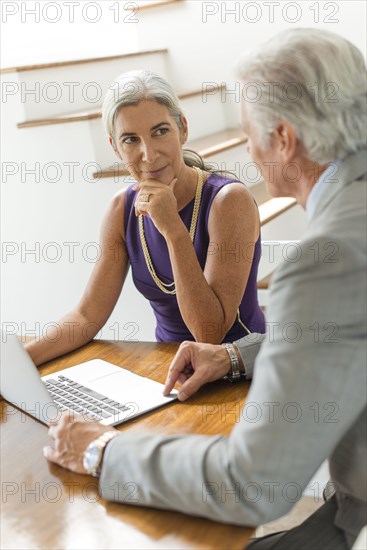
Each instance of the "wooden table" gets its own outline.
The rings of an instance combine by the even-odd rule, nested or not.
[[[76,475],[46,461],[42,453],[43,446],[48,443],[47,427],[1,400],[1,478],[2,488],[1,511],[1,548],[10,549],[166,549],[242,549],[252,534],[252,529],[218,523],[184,514],[107,502],[99,496],[97,480],[89,476]],[[238,418],[248,390],[247,384],[231,385],[223,380],[204,388],[193,398],[185,403],[176,402],[119,426],[120,430],[140,431],[165,433],[228,434]],[[94,341],[83,348],[51,362],[40,369],[42,376],[97,357],[147,376],[159,382],[164,382],[168,366],[177,348],[176,344],[106,342]]]

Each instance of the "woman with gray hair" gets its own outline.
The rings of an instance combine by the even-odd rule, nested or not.
[[[73,342],[64,334],[54,342],[33,342],[27,347],[36,365],[87,343],[107,321],[117,301],[130,264],[135,285],[151,304],[157,321],[156,334],[157,341],[174,342],[189,340],[211,343],[230,342],[254,331],[263,333],[265,329],[264,316],[257,302],[257,270],[260,257],[260,228],[257,207],[249,190],[235,178],[213,171],[195,152],[182,150],[188,136],[188,125],[173,89],[163,78],[148,71],[131,71],[120,76],[108,90],[103,106],[102,116],[112,147],[136,183],[120,191],[113,199],[102,224],[101,241],[102,255],[95,267],[80,303],[73,311],[60,321],[59,325],[74,323],[75,329]],[[82,330],[88,324],[92,331]]]

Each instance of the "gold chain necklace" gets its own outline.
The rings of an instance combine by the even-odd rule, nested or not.
[[[139,233],[145,260],[149,272],[152,278],[160,290],[167,294],[174,295],[176,294],[176,289],[168,290],[174,285],[174,281],[171,283],[164,283],[158,276],[153,265],[145,237],[143,221],[143,217],[141,214],[138,219],[139,229]],[[199,210],[201,202],[203,183],[204,185],[204,174],[202,170],[196,167],[193,167],[197,172],[198,179],[194,205],[189,234],[192,243],[194,242]],[[241,326],[246,330],[249,335],[251,332],[248,328],[242,321],[240,317],[240,312],[238,307],[237,312],[237,319]]]
[[[146,264],[149,272],[152,278],[156,284],[164,293],[174,295],[176,294],[176,289],[168,290],[174,285],[174,281],[171,283],[165,283],[158,277],[151,259],[148,247],[145,237],[143,220],[143,216],[141,214],[138,219],[140,239]],[[197,173],[198,179],[194,205],[189,233],[191,241],[193,244],[195,235],[200,205],[201,204],[202,190],[204,182],[204,174],[202,170],[196,167],[193,167]]]

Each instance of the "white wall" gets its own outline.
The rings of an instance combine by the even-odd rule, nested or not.
[[[2,149],[1,228],[3,241],[1,303],[2,323],[12,323],[16,332],[25,332],[35,327],[41,334],[49,322],[55,321],[79,299],[92,268],[101,219],[111,197],[124,183],[111,180],[89,181],[81,169],[95,160],[92,135],[85,132],[85,122],[21,130],[17,129],[16,123],[25,119],[25,111],[21,96],[17,93],[3,100],[1,137]],[[103,15],[98,23],[79,21],[78,25],[65,23],[66,10],[58,23],[49,23],[43,19],[34,24],[31,16],[17,12],[2,24],[2,55],[6,65],[111,54],[142,48],[169,47],[171,80],[177,91],[191,90],[209,81],[229,81],[234,77],[233,68],[238,54],[285,28],[296,26],[310,26],[332,30],[348,38],[360,48],[364,48],[364,27],[366,4],[362,2],[288,2],[274,3],[274,20],[269,19],[269,6],[260,2],[261,16],[257,23],[246,22],[242,13],[237,24],[234,15],[228,15],[228,8],[239,6],[241,10],[248,6],[247,19],[255,19],[255,12],[251,2],[199,2],[195,0],[137,14],[138,23],[123,22],[124,12],[116,24],[113,20],[114,13],[110,8],[116,3],[103,1]],[[154,338],[153,318],[149,305],[136,293],[129,279],[118,305],[101,335],[105,338],[129,338],[137,327],[134,337],[141,340]],[[58,164],[62,169],[61,177],[52,183],[52,166],[47,178],[41,172],[49,162]],[[4,75],[3,81],[19,85],[19,74]],[[35,167],[40,164],[40,181],[25,171]],[[320,8],[320,23],[316,22],[311,6],[317,4]],[[75,178],[71,180],[67,162],[76,162]],[[1,2],[2,11],[6,4],[31,6],[32,2]],[[98,65],[90,65],[92,80],[98,79]],[[204,20],[203,7],[218,12]],[[295,24],[285,21],[284,17],[295,18],[298,10],[301,19]],[[5,178],[4,163],[13,168],[15,173]],[[338,10],[333,17],[337,22],[326,22],[325,18],[331,15],[332,9]],[[65,68],[65,82],[70,77]],[[95,17],[91,8],[89,18]],[[48,18],[56,17],[49,11]],[[73,258],[71,251],[73,245],[75,253]],[[298,238],[289,233],[288,238]],[[35,253],[26,253],[33,248]]]
[[[366,11],[366,3],[355,0],[348,0],[332,2],[306,0],[291,2],[287,0],[269,1],[204,1],[188,0],[166,9],[163,25],[159,25],[152,10],[142,16],[138,28],[138,43],[141,48],[169,45],[173,62],[172,75],[179,90],[188,90],[209,80],[219,83],[233,79],[235,66],[239,55],[263,42],[275,34],[287,28],[302,27],[311,27],[328,30],[342,35],[364,51],[366,47],[365,29]]]
[[[131,13],[123,9],[125,2],[119,2],[119,7],[113,5],[118,3],[106,1],[94,2],[87,0],[81,0],[70,2],[59,1],[49,2],[44,0],[38,1],[5,1],[1,2],[1,67],[46,63],[52,61],[64,61],[69,59],[99,57],[137,50],[137,26]]]

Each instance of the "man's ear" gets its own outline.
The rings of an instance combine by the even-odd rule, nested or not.
[[[109,140],[109,141],[117,157],[121,160],[122,160],[121,156],[119,152],[116,147],[115,143],[112,137],[110,135]]]
[[[273,138],[277,149],[279,153],[283,156],[284,160],[288,161],[292,159],[296,154],[299,142],[297,135],[293,127],[289,123],[284,121],[280,121],[273,134]]]

